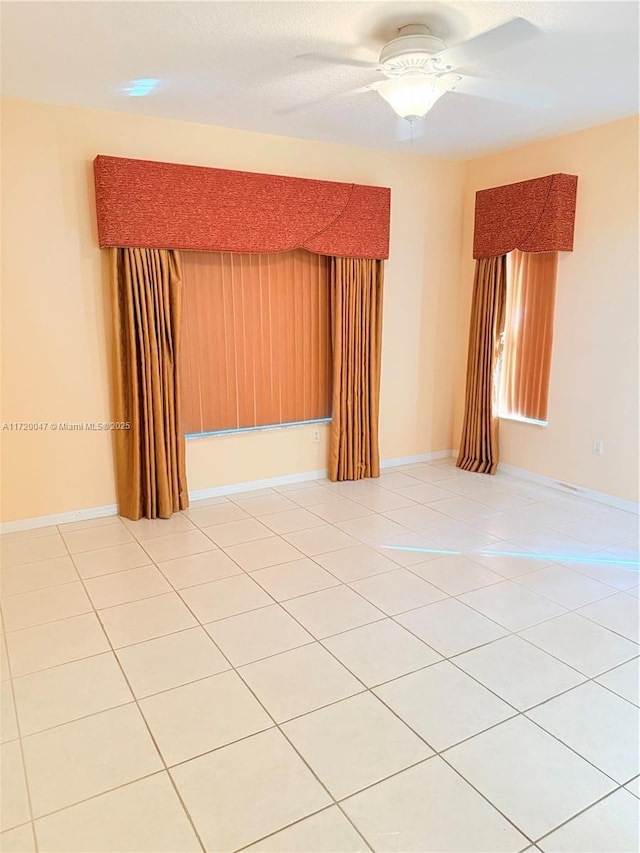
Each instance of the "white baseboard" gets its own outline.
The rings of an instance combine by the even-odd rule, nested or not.
[[[500,462],[498,471],[509,475],[515,478],[531,482],[568,494],[582,497],[589,500],[629,512],[640,513],[640,504],[608,494],[570,483],[560,481],[548,476],[539,474]]]
[[[515,478],[535,483],[560,492],[580,497],[626,511],[640,514],[640,504],[605,493],[589,489],[585,487],[557,480],[551,477],[500,462],[498,468],[498,473],[502,472]],[[450,455],[457,457],[459,450],[453,450]]]
[[[328,472],[324,469],[237,483],[190,491],[189,496],[190,501],[195,501],[232,494],[325,478]],[[117,515],[117,504],[105,506],[1,523],[0,534],[18,532],[77,521]],[[381,461],[381,468],[385,468],[448,457],[452,451],[446,450],[388,459]]]
[[[328,471],[324,470],[310,471],[297,474],[285,475],[253,481],[248,481],[196,490],[189,492],[189,500],[194,501],[268,488],[319,479],[326,478]]]
[[[253,481],[247,481],[239,483],[213,487],[189,492],[190,502],[215,497],[267,488],[326,478],[328,474],[327,469],[280,476]],[[381,469],[433,460],[450,456],[451,450],[424,453],[410,456],[390,458],[381,460],[380,465]]]
[[[0,523],[0,534],[4,534],[23,531],[73,522],[117,515],[117,505],[114,504],[50,515]]]
[[[590,500],[630,512],[640,513],[640,504],[610,495],[556,480],[552,478],[502,463],[498,470],[515,478],[535,483],[568,494],[578,495]],[[324,469],[293,474],[190,491],[189,496],[190,501],[195,501],[222,496],[325,478],[328,472]],[[1,523],[0,534],[18,532],[72,522],[117,515],[117,504]],[[388,458],[381,461],[382,469],[458,456],[458,450],[442,450],[401,457]]]
[[[431,461],[436,459],[447,458],[453,455],[453,450],[447,450],[428,452],[410,456],[390,458],[382,460],[380,466],[382,469],[405,465]]]

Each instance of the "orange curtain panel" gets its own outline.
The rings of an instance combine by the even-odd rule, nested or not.
[[[329,258],[300,249],[276,254],[251,254],[207,252],[181,252],[183,279],[182,371],[184,430],[188,434],[290,423],[330,417],[331,400],[331,360],[329,326]]]
[[[331,308],[331,322],[333,357],[333,387],[332,420],[330,435],[329,476],[331,480],[352,480],[379,476],[378,426],[382,328],[383,264],[381,260],[334,257],[330,264]]]
[[[112,248],[110,252],[113,302],[115,358],[115,419],[130,424],[128,429],[114,431],[116,443],[116,473],[119,513],[130,519],[168,517],[173,513],[188,506],[184,444],[181,416],[180,367],[179,361],[181,320],[181,274],[178,254],[168,249]]]
[[[480,259],[476,261],[469,339],[464,420],[458,458],[456,466],[472,472],[495,474],[498,463],[498,434],[497,401],[495,397],[495,375],[501,336],[504,329],[506,293],[506,255],[493,258]]]
[[[502,411],[506,414],[546,422],[553,337],[553,329],[558,252],[534,254],[514,250],[509,257],[505,333],[500,395]]]

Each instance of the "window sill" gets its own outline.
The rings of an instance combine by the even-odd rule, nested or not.
[[[548,425],[548,421],[542,421],[521,416],[511,414],[507,414],[499,413],[497,417],[501,420],[506,420],[523,423],[536,426],[545,427]]]
[[[316,424],[327,424],[331,422],[332,418],[323,418],[312,420],[250,427],[222,430],[211,431],[200,433],[185,434],[186,440],[215,436],[224,436],[270,430],[288,429],[308,426]]]

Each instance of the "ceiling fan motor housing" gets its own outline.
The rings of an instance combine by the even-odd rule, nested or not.
[[[448,69],[439,65],[433,57],[446,48],[446,44],[441,40],[431,35],[429,27],[425,25],[410,25],[400,28],[400,35],[384,46],[381,51],[379,63],[380,69],[386,77],[395,77],[407,74],[427,74]]]

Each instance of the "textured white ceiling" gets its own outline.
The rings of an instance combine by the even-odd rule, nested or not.
[[[457,158],[471,157],[637,113],[639,71],[638,2],[622,2],[482,2],[376,2],[241,0],[230,2],[136,2],[21,2],[3,0],[1,7],[1,78],[3,94],[54,103],[97,107],[290,136]],[[396,35],[398,26],[409,23],[430,23],[433,34],[454,45],[516,16],[524,17],[541,29],[541,36],[523,45],[499,52],[466,70],[478,76],[548,87],[555,97],[554,105],[539,110],[517,107],[457,93],[447,93],[421,123],[419,136],[399,141],[397,135],[408,129],[376,92],[342,94],[380,78],[375,69],[330,65],[301,55],[315,52],[376,61],[382,45]],[[152,77],[161,80],[154,93],[132,99],[122,90],[131,80]]]

